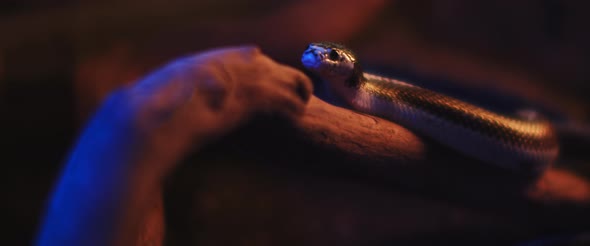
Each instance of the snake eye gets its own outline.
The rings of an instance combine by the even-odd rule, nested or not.
[[[335,61],[339,59],[340,57],[340,56],[337,51],[333,50],[331,50],[329,54],[329,58],[330,60]]]

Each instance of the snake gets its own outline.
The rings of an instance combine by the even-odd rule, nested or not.
[[[321,79],[329,92],[353,110],[385,119],[396,123],[418,134],[431,139],[455,151],[483,163],[516,172],[539,172],[545,169],[555,161],[559,153],[559,146],[555,129],[549,120],[539,115],[534,116],[501,114],[438,92],[390,77],[365,72],[353,51],[342,44],[327,42],[316,42],[308,45],[301,58],[304,68]]]

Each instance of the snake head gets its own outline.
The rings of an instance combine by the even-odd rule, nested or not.
[[[359,65],[353,52],[349,49],[339,44],[327,42],[321,42],[319,43],[311,43],[304,52],[301,60],[305,68],[321,77],[321,78],[329,83],[336,85],[345,85],[349,87],[354,87],[361,81],[363,73]]]

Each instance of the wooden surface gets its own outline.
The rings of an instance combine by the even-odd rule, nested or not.
[[[194,154],[171,180],[165,194],[167,225],[173,226],[167,235],[170,243],[191,242],[201,245],[253,243],[263,245],[290,244],[294,245],[307,244],[315,245],[328,244],[354,245],[379,242],[421,244],[442,241],[479,243],[490,240],[497,242],[517,242],[556,233],[569,233],[590,226],[590,184],[588,180],[562,168],[551,168],[539,178],[524,177],[462,157],[393,123],[333,106],[313,97],[302,120],[294,125],[271,119],[257,121],[207,149]]]

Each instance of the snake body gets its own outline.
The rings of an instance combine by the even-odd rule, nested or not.
[[[390,78],[370,74],[363,71],[353,52],[342,45],[324,42],[310,44],[302,57],[302,64],[309,70],[318,75],[326,82],[329,90],[355,110],[387,119],[428,137],[461,153],[481,161],[518,172],[540,171],[550,165],[557,157],[559,148],[554,128],[549,121],[538,117],[512,117],[496,113],[454,98],[423,88]]]

